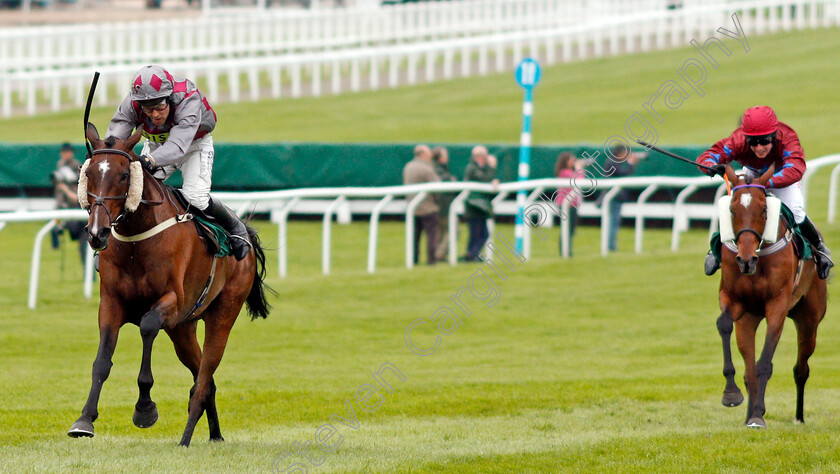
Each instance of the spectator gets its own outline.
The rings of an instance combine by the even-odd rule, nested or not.
[[[572,256],[572,238],[575,232],[578,216],[577,210],[581,202],[581,196],[569,186],[559,186],[555,194],[555,201],[558,207],[562,208],[564,200],[569,200],[569,209],[567,215],[560,214],[562,219],[568,219],[569,225],[569,255]],[[581,164],[573,153],[565,151],[558,155],[554,171],[557,178],[571,180],[575,172],[582,168]],[[562,257],[562,234],[561,232],[560,243],[560,253]]]
[[[436,201],[436,194],[430,193],[419,203],[414,212],[414,261],[416,265],[419,260],[419,248],[421,233],[425,230],[427,241],[427,262],[430,266],[436,262],[436,250],[439,221],[439,207]],[[403,172],[403,182],[405,185],[440,181],[432,165],[432,153],[429,147],[421,144],[416,146],[414,150],[414,159],[405,165]],[[407,200],[411,201],[417,194],[407,195]]]
[[[486,220],[492,215],[491,198],[487,193],[472,192],[467,200],[465,207],[465,214],[469,228],[469,235],[467,253],[461,260],[471,262],[478,261],[478,255],[489,237],[489,233]],[[495,177],[497,165],[496,157],[488,154],[487,148],[483,146],[475,146],[472,151],[470,164],[466,167],[464,181],[492,183],[494,187],[498,185],[498,181]]]
[[[644,153],[632,152],[623,144],[618,144],[611,151],[612,158],[616,161],[611,165],[614,172],[610,177],[615,178],[623,177],[631,175],[634,171],[640,160],[648,156]],[[621,210],[623,203],[630,200],[630,194],[625,188],[615,195],[610,203],[609,214],[609,231],[608,246],[609,250],[613,252],[617,250],[617,233],[621,223]],[[607,191],[600,196],[603,198]]]
[[[438,203],[440,208],[439,215],[439,237],[436,252],[436,260],[441,261],[446,259],[448,252],[449,239],[448,234],[449,213],[451,204],[457,193],[440,193],[438,196]],[[434,164],[434,170],[442,182],[453,182],[458,180],[451,173],[449,169],[449,158],[447,149],[439,146],[432,149],[432,156]]]
[[[80,208],[77,192],[80,164],[75,158],[73,147],[70,143],[63,143],[59,153],[60,157],[51,176],[57,209],[76,209]],[[66,229],[72,241],[79,241],[79,251],[83,266],[84,265],[87,247],[87,241],[83,237],[85,221],[71,221],[67,222],[61,222],[53,229],[52,238],[52,248],[59,248],[60,244],[59,236]]]

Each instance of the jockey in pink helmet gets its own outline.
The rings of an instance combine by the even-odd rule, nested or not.
[[[251,248],[246,227],[231,210],[210,196],[214,148],[211,134],[216,124],[216,115],[208,101],[192,82],[187,79],[173,75],[160,66],[150,65],[140,69],[133,78],[131,91],[121,103],[111,121],[106,135],[124,139],[128,138],[136,128],[142,128],[142,135],[147,139],[141,152],[140,162],[158,179],[165,180],[177,169],[181,170],[183,181],[182,192],[191,205],[206,212],[217,220],[231,236],[230,242],[235,257],[238,261],[246,256]]]
[[[829,251],[816,227],[805,213],[800,181],[806,168],[804,153],[796,133],[790,126],[777,120],[775,112],[768,106],[756,106],[746,110],[739,126],[730,136],[719,141],[697,158],[695,162],[714,168],[714,172],[700,168],[705,173],[711,175],[718,174],[723,175],[726,164],[734,161],[740,163],[748,176],[760,176],[774,163],[776,171],[766,185],[793,213],[796,223],[815,251],[818,275],[821,279],[826,279],[833,264]],[[719,267],[719,263],[710,252],[706,258],[705,271],[707,275],[713,274]]]

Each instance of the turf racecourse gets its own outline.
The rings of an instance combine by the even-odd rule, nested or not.
[[[277,457],[311,440],[325,422],[335,425],[343,443],[326,456],[315,472],[375,472],[838,471],[839,388],[837,286],[831,283],[828,316],[821,327],[806,393],[806,425],[794,425],[794,332],[791,323],[784,330],[767,396],[767,431],[743,429],[744,408],[727,409],[719,404],[723,383],[720,344],[715,327],[717,278],[705,278],[700,270],[707,234],[699,229],[685,234],[680,252],[669,252],[669,231],[648,231],[643,256],[632,255],[632,231],[622,230],[619,253],[603,259],[598,253],[598,230],[582,227],[570,262],[557,259],[557,228],[550,229],[548,242],[535,242],[535,256],[499,284],[498,302],[491,308],[468,295],[463,299],[473,314],[427,358],[410,353],[402,340],[406,327],[417,318],[428,318],[482,266],[403,269],[403,224],[383,222],[377,274],[364,273],[367,229],[364,223],[334,227],[333,276],[320,277],[320,225],[294,221],[290,226],[289,279],[276,278],[276,252],[269,251],[269,283],[281,292],[267,321],[238,321],[217,375],[219,416],[226,443],[209,445],[205,418],[199,423],[190,449],[176,448],[186,420],[189,372],[179,364],[165,334],[155,343],[153,396],[162,417],[154,427],[142,431],[131,424],[141,346],[137,328],[126,327],[118,344],[111,376],[103,388],[96,438],[75,440],[65,436],[86,398],[97,344],[96,299],[80,299],[80,269],[73,245],[66,248],[64,277],[60,271],[61,252],[46,249],[39,308],[32,312],[25,307],[30,252],[37,225],[10,224],[0,232],[0,270],[4,276],[0,316],[0,471],[268,471]],[[518,137],[521,94],[508,74],[332,98],[218,106],[222,121],[216,141],[366,141],[515,142]],[[736,51],[708,76],[704,98],[690,97],[679,110],[662,111],[666,122],[658,131],[664,143],[709,143],[730,131],[740,110],[757,103],[771,103],[800,133],[809,158],[836,152],[838,37],[838,29],[750,38],[750,54]],[[683,50],[598,60],[549,68],[536,92],[535,143],[604,142],[666,80],[675,80],[675,69],[695,52]],[[24,142],[79,140],[80,111],[0,122],[0,140]],[[406,381],[388,378],[394,390],[373,413],[360,410],[353,395],[385,361],[402,370]],[[836,253],[840,227],[825,224],[826,172],[812,182],[808,208]],[[358,429],[336,422],[332,415],[348,418],[345,399],[354,407]],[[276,245],[276,227],[257,222],[268,248]],[[101,131],[114,108],[93,110]],[[416,340],[431,345],[433,336],[420,327]],[[742,364],[736,351],[737,380],[742,380]],[[296,454],[278,467],[305,460]]]
[[[71,439],[65,434],[86,399],[97,342],[96,300],[80,299],[80,266],[69,247],[62,281],[59,251],[47,250],[38,310],[25,308],[28,253],[36,226],[20,224],[7,227],[0,242],[0,268],[6,276],[0,320],[0,421],[4,471],[267,471],[278,455],[314,439],[316,430],[325,423],[335,424],[342,443],[312,472],[493,472],[749,470],[812,471],[836,470],[840,465],[836,434],[840,426],[840,355],[835,348],[840,326],[832,305],[821,329],[806,398],[806,425],[793,425],[795,392],[792,377],[795,342],[793,326],[788,324],[775,359],[775,372],[768,389],[768,430],[754,431],[743,428],[744,408],[725,409],[719,402],[722,389],[720,344],[715,327],[717,278],[705,278],[699,270],[707,232],[696,230],[685,234],[680,252],[668,251],[669,231],[647,232],[645,256],[632,255],[632,231],[620,233],[620,253],[604,259],[598,255],[598,232],[585,227],[576,241],[575,258],[565,262],[556,257],[557,227],[548,230],[549,240],[535,243],[534,256],[498,284],[498,301],[491,309],[469,295],[462,299],[472,313],[453,334],[444,338],[433,355],[422,358],[408,351],[402,337],[407,325],[418,317],[427,319],[463,285],[481,265],[402,268],[403,224],[384,223],[379,273],[364,273],[365,223],[335,228],[333,276],[319,276],[319,224],[294,222],[290,227],[290,279],[279,281],[272,260],[269,283],[281,292],[269,319],[251,322],[243,315],[237,323],[217,377],[219,409],[225,444],[208,444],[206,421],[202,418],[190,449],[176,447],[185,422],[189,377],[164,334],[157,340],[153,355],[155,383],[152,393],[161,413],[159,422],[145,431],[131,424],[140,354],[139,332],[131,325],[122,330],[110,377],[103,390],[95,439]],[[387,361],[403,372],[405,381],[387,377],[394,390],[373,413],[360,410],[353,396],[358,386],[376,383],[371,374]],[[344,399],[353,404],[357,430],[331,420],[332,415],[349,418]],[[258,226],[268,247],[277,241],[275,227],[263,224]],[[418,345],[432,345],[432,331],[414,331]],[[296,455],[281,467],[304,460]],[[737,358],[738,380],[744,372]],[[509,226],[498,230],[511,236]]]

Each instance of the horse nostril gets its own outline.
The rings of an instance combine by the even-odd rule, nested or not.
[[[98,229],[96,233],[96,237],[101,241],[103,241],[109,237],[110,232],[110,228],[108,227],[105,227]]]

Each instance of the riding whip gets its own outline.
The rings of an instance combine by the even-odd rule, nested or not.
[[[665,155],[691,164],[710,171],[715,171],[714,168],[704,165],[696,163],[695,161],[667,151],[641,140],[636,140],[636,143]]]
[[[91,106],[100,74],[98,71],[96,71],[93,78],[89,92],[84,116],[84,120],[83,127],[85,139],[85,143],[88,153],[87,157],[90,157],[92,153],[91,147],[86,137],[87,128]]]

